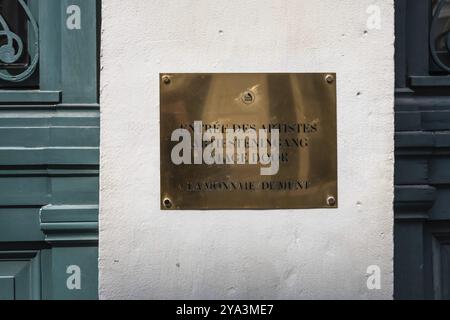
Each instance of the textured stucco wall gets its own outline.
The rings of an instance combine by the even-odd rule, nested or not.
[[[101,201],[100,224],[100,298],[239,298],[243,299],[278,298],[392,298],[393,276],[393,99],[393,0],[214,0],[104,0],[103,5],[101,94]],[[338,120],[339,210],[164,212],[159,211],[159,72],[338,72]],[[381,290],[367,290],[366,269],[370,264],[381,267]],[[367,28],[369,15],[366,11],[371,4],[381,9],[380,29]]]

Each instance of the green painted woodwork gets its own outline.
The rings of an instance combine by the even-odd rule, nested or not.
[[[96,30],[97,26],[97,5],[96,1],[76,0],[59,0],[64,15],[66,8],[71,5],[77,5],[81,8],[82,30],[69,30],[66,28],[61,28],[61,80],[63,96],[62,103],[96,103],[98,94],[97,73],[97,34],[94,32],[86,32],[86,30]],[[96,50],[85,50],[89,48]]]
[[[22,90],[18,91],[10,90],[2,90],[0,93],[0,103],[9,103],[13,104],[20,103],[59,103],[61,99],[61,91],[52,91],[30,90]]]
[[[29,5],[39,25],[39,69],[33,77],[15,85],[0,82],[0,299],[97,299],[98,220],[99,130],[98,79],[98,21],[100,0],[28,0]],[[78,5],[81,10],[81,29],[69,30],[66,26],[68,5]],[[72,266],[80,267],[80,288],[68,288],[67,281],[72,275],[67,269]]]
[[[11,276],[5,277],[0,276],[0,300],[14,300],[15,298],[15,292],[14,285],[15,287],[14,277]]]
[[[6,284],[6,288],[0,290],[0,296],[4,296],[7,300],[18,299],[22,300],[29,299],[41,299],[40,276],[41,268],[40,251],[0,251],[0,279],[0,283]]]
[[[87,246],[83,247],[54,247],[52,250],[52,261],[51,259],[52,271],[51,273],[52,277],[51,297],[61,299],[65,299],[69,300],[76,299],[96,299],[97,297],[98,284],[97,269],[97,261],[98,251],[96,246]],[[76,265],[80,267],[81,271],[81,288],[78,290],[69,290],[66,285],[68,274],[66,273],[67,267],[72,265]]]
[[[450,84],[450,76],[445,72],[436,72],[436,65],[430,53],[430,39],[434,40],[430,27],[432,23],[432,4],[439,2],[396,0],[396,60],[395,124],[396,128],[395,173],[394,290],[396,299],[450,299],[450,166],[449,148],[450,144],[450,99],[448,88]]]

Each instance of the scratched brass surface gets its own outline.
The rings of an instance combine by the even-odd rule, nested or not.
[[[256,209],[334,208],[338,206],[337,198],[337,140],[336,117],[336,75],[320,73],[306,74],[302,73],[282,74],[278,73],[240,74],[236,73],[210,74],[184,74],[166,73],[160,75],[160,128],[161,210]],[[280,129],[280,167],[278,173],[272,176],[262,176],[259,169],[268,165],[256,164],[188,164],[174,165],[171,159],[171,150],[179,141],[171,142],[172,131],[182,127],[188,129],[194,137],[191,126],[195,121],[202,121],[203,125],[214,125],[221,130],[225,128],[231,129],[239,127],[259,129],[271,127]]]

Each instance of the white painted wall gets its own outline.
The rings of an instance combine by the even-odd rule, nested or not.
[[[111,298],[298,299],[322,298],[391,299],[393,288],[393,89],[394,85],[393,44],[393,0],[151,0],[105,0],[103,4],[101,94],[101,201],[100,224],[100,298]],[[338,72],[338,88],[339,210],[164,212],[159,210],[159,72]],[[381,290],[367,290],[366,269],[370,264],[381,267]],[[367,7],[374,4],[381,8],[381,29],[369,29]]]

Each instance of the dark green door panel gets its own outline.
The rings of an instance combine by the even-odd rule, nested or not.
[[[0,276],[0,300],[14,300],[15,298],[15,288],[14,277],[10,276]]]
[[[9,299],[18,299],[22,300],[27,299],[41,299],[40,281],[41,281],[40,251],[0,251],[0,279],[0,283],[4,283],[6,286],[5,290],[0,289],[0,295],[3,295]]]
[[[100,1],[92,0],[0,0],[4,1],[17,2],[19,10],[25,2],[38,26],[38,66],[28,78],[22,81],[0,80],[0,299],[97,299],[98,219],[99,132],[98,76],[98,57]],[[30,49],[35,48],[36,38],[32,33],[33,28],[28,28],[28,34],[14,28],[14,19],[22,19],[20,23],[31,24],[30,18],[24,15],[24,10],[14,11],[0,11],[3,17],[10,25],[11,31],[22,37]],[[14,74],[11,64],[4,63],[0,54],[0,74]]]

